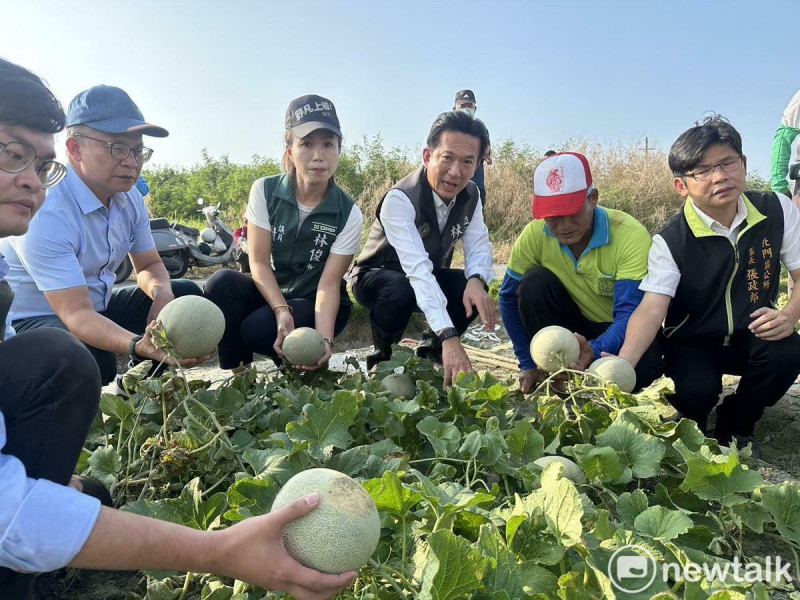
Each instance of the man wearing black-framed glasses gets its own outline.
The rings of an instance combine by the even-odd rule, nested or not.
[[[142,136],[165,137],[169,134],[164,128],[146,122],[137,106],[125,91],[113,86],[99,85],[82,92],[71,101],[67,115],[67,148],[69,166],[63,180],[49,192],[46,206],[25,237],[0,241],[0,251],[7,255],[9,266],[8,279],[17,291],[9,316],[18,333],[47,326],[68,330],[86,344],[99,364],[102,382],[108,383],[116,377],[117,355],[130,355],[133,360],[151,358],[158,362],[165,358],[165,353],[153,345],[146,330],[165,305],[177,296],[203,293],[195,283],[183,280],[172,282],[155,247],[149,225],[149,216],[141,195],[134,187],[141,174],[143,164],[152,156],[153,150],[143,144]],[[0,169],[4,159],[18,164],[33,160],[44,183],[61,175],[56,168],[17,145],[0,153]],[[130,256],[137,275],[137,285],[114,289],[115,270],[126,256]],[[184,366],[191,366],[199,361],[187,361]]]
[[[794,329],[800,318],[800,295],[795,294],[782,309],[776,308],[782,263],[796,284],[800,279],[800,212],[787,196],[772,192],[746,191],[746,159],[743,153],[741,136],[727,120],[715,115],[684,132],[670,148],[669,159],[675,189],[686,202],[654,238],[648,258],[648,274],[639,287],[645,295],[628,322],[625,341],[618,355],[636,365],[648,345],[658,334],[664,348],[665,372],[675,382],[675,392],[668,400],[684,416],[694,419],[702,431],[710,435],[708,418],[716,406],[715,437],[721,445],[736,442],[739,448],[751,443],[753,455],[760,458],[760,451],[754,437],[755,426],[765,410],[781,399],[800,373],[800,338]],[[742,375],[736,390],[717,405],[722,388],[722,374]]]

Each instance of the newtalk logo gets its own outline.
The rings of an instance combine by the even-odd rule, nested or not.
[[[677,563],[668,563],[658,564],[650,551],[646,548],[634,544],[621,547],[612,554],[608,564],[609,576],[614,587],[621,592],[634,594],[645,591],[659,578],[665,583],[682,579],[688,582],[710,581],[718,580],[733,583],[751,583],[763,581],[791,583],[793,579],[790,573],[791,563],[785,561],[780,557],[767,556],[764,564],[756,563],[742,563],[736,556],[731,562],[723,564],[688,563],[684,565]]]

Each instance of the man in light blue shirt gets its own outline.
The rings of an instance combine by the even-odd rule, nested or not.
[[[248,519],[228,529],[206,532],[101,506],[98,500],[67,486],[99,404],[100,380],[96,360],[73,335],[57,328],[43,327],[4,339],[4,329],[0,328],[0,558],[0,599],[5,600],[31,600],[35,573],[68,566],[95,569],[161,569],[218,574],[290,593],[299,600],[331,598],[356,576],[354,572],[330,576],[302,566],[286,553],[281,536],[286,524],[312,511],[319,501],[319,494],[312,494],[270,514]],[[35,74],[0,58],[0,238],[23,235],[45,199],[44,190],[57,184],[65,175],[65,167],[55,160],[53,135],[64,128],[65,115],[58,101]],[[0,255],[0,324],[4,321],[14,293],[3,277],[7,267]]]
[[[145,330],[167,303],[178,296],[203,293],[194,282],[180,280],[172,282],[155,247],[149,225],[149,217],[141,194],[135,187],[144,163],[152,156],[152,150],[142,144],[142,135],[164,137],[169,134],[165,129],[145,122],[141,112],[126,92],[117,87],[98,85],[73,98],[67,114],[69,166],[65,180],[48,192],[48,201],[31,224],[27,235],[0,241],[0,252],[5,255],[10,268],[7,278],[16,296],[9,317],[17,333],[43,327],[55,327],[68,330],[85,343],[99,365],[102,381],[107,384],[116,377],[117,355],[130,355],[133,360],[151,358],[158,362],[165,358],[165,352],[153,345]],[[137,285],[114,289],[115,270],[129,253],[137,275]],[[191,366],[199,361],[186,361],[183,366]]]

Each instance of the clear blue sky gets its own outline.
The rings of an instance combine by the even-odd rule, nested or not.
[[[149,120],[171,130],[169,138],[148,140],[156,150],[153,162],[188,165],[199,161],[201,147],[241,163],[255,154],[280,157],[285,108],[292,97],[316,92],[335,101],[346,141],[381,133],[387,146],[415,147],[422,143],[436,114],[451,107],[455,90],[471,87],[477,95],[479,115],[489,126],[493,143],[510,138],[542,148],[576,137],[626,143],[645,135],[664,148],[705,112],[712,110],[727,116],[742,134],[750,168],[767,175],[772,138],[786,103],[800,86],[792,25],[797,4],[790,2],[689,1],[636,2],[416,1],[204,1],[58,1],[2,2],[0,55],[29,67],[46,78],[65,106],[76,93],[100,82],[125,88]]]

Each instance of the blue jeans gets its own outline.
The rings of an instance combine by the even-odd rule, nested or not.
[[[146,322],[148,313],[152,305],[152,300],[136,285],[131,285],[114,289],[107,308],[101,314],[118,325],[136,334],[142,334],[147,326]],[[103,385],[110,383],[117,375],[117,357],[115,353],[85,344],[87,348],[95,358],[99,368]],[[56,314],[25,318],[13,321],[12,325],[17,333],[28,331],[44,327],[51,328],[56,328],[68,331],[68,328]],[[188,295],[203,295],[200,287],[191,280],[172,280],[172,288],[175,298]]]

